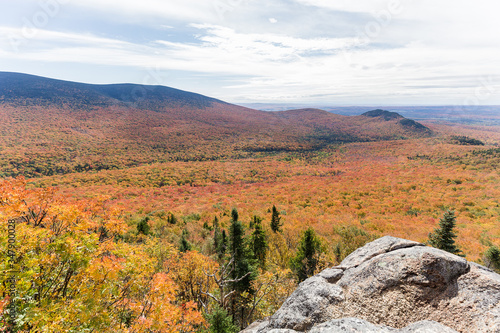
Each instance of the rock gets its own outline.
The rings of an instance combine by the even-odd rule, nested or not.
[[[328,281],[326,282],[332,283],[336,283],[343,275],[343,270],[340,269],[328,268],[316,275],[323,278]]]
[[[313,326],[315,323],[324,321],[323,318],[326,314],[327,307],[343,301],[343,290],[340,286],[330,283],[324,278],[320,276],[313,276],[300,283],[298,287],[275,314],[270,318],[268,328],[286,328],[303,331]]]
[[[419,321],[408,326],[396,332],[399,333],[457,333],[457,331],[443,325],[434,321]]]
[[[356,267],[378,255],[396,250],[398,249],[415,247],[416,246],[424,246],[423,244],[416,242],[412,241],[389,236],[384,236],[374,241],[369,243],[362,247],[357,249],[344,259],[339,267],[346,269]]]
[[[266,321],[260,323],[246,333],[337,332],[398,332],[403,333],[422,332],[452,332],[485,333],[500,332],[500,275],[482,266],[467,262],[464,258],[411,241],[390,237],[383,237],[353,252],[337,267],[327,269],[301,283],[279,310]]]
[[[367,321],[356,318],[341,318],[343,319],[332,320],[316,326],[311,330],[310,329],[309,333],[343,333],[347,332],[358,333],[364,333],[368,332],[373,333],[394,333],[398,332],[398,330],[385,326],[379,326],[372,324]]]
[[[309,333],[343,333],[347,332],[358,333],[368,333],[366,332],[375,333],[457,333],[456,331],[433,321],[421,321],[410,325],[405,328],[399,330],[386,326],[373,325],[367,321],[356,318],[344,318],[342,319],[332,320],[314,327]]]
[[[462,332],[500,332],[500,275],[480,265],[474,263],[470,263],[470,271],[459,278],[457,282],[457,289],[455,293],[451,295],[449,301],[437,303],[437,310],[429,315],[429,319],[441,322]]]
[[[414,323],[402,329],[396,329],[382,325],[375,325],[365,320],[354,318],[343,318],[328,321],[324,323],[317,325],[311,329],[308,333],[347,333],[345,332],[354,333],[387,333],[456,333],[458,332],[443,325],[433,321],[422,321]],[[298,333],[297,331],[289,329],[272,329],[267,332],[270,333]]]
[[[267,320],[263,320],[259,321],[256,321],[251,324],[243,330],[239,332],[242,333],[255,333],[262,329],[265,329],[269,323],[269,321]]]
[[[357,267],[345,271],[338,284],[344,288],[348,288],[352,291],[358,292],[366,295],[379,294],[388,289],[396,287],[403,284],[410,284],[430,288],[434,291],[445,288],[451,283],[456,281],[458,277],[468,272],[469,266],[465,259],[437,249],[425,247],[417,247],[415,248],[407,248],[379,255],[370,260],[363,263]]]

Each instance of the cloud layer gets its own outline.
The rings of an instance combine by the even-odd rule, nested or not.
[[[500,7],[494,0],[480,0],[473,2],[461,0],[442,0],[437,3],[429,0],[292,0],[225,0],[203,1],[145,0],[141,1],[95,0],[79,1],[59,0],[29,1],[23,7],[1,4],[0,30],[0,70],[22,72],[29,68],[35,74],[87,82],[118,82],[157,83],[195,91],[233,102],[290,102],[340,105],[371,104],[500,104],[500,23],[495,17]],[[164,80],[150,80],[152,68]]]

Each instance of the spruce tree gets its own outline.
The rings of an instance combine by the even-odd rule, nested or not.
[[[252,240],[251,244],[253,251],[254,257],[259,263],[260,268],[263,269],[265,268],[268,244],[267,243],[267,237],[265,231],[262,226],[262,219],[256,216],[253,216],[252,223],[254,230],[252,234]]]
[[[171,224],[175,224],[177,223],[177,219],[173,213],[169,213],[169,215],[167,217],[167,222]]]
[[[462,251],[455,245],[455,239],[457,236],[454,230],[456,223],[456,219],[454,211],[447,210],[444,214],[440,220],[439,227],[434,230],[434,232],[429,234],[429,239],[428,243],[432,246],[439,249],[449,252],[453,254],[460,255]]]
[[[233,323],[239,323],[239,326],[243,326],[243,322],[247,308],[244,304],[238,304],[241,299],[241,294],[244,292],[252,293],[251,282],[255,278],[254,270],[251,263],[251,252],[244,236],[244,229],[242,224],[238,219],[238,213],[236,209],[233,209],[231,216],[232,216],[231,225],[229,231],[229,251],[231,255],[232,265],[231,278],[238,281],[232,283],[231,286],[235,292],[231,299],[231,311],[233,318]]]
[[[252,271],[251,268],[248,251],[244,237],[244,229],[242,224],[238,219],[238,213],[236,209],[231,212],[232,218],[229,234],[229,248],[231,256],[233,263],[232,279],[238,279],[243,276]],[[246,278],[234,284],[234,289],[239,292],[248,291],[250,290],[251,275],[248,275]]]
[[[206,315],[207,320],[210,325],[208,332],[213,333],[235,333],[240,330],[232,323],[232,319],[229,315],[226,310],[216,305],[214,309],[210,312],[212,313]]]
[[[282,231],[281,228],[283,224],[284,223],[280,222],[281,218],[275,206],[276,205],[273,205],[272,210],[271,224],[270,225],[273,232],[277,233]]]
[[[311,227],[309,227],[302,235],[296,255],[291,261],[291,265],[292,269],[297,275],[299,282],[303,281],[314,274],[318,266],[320,255],[325,251],[320,240]]]
[[[188,240],[187,241],[188,234],[187,230],[184,229],[182,233],[182,234],[179,247],[179,251],[182,252],[186,252],[191,250],[192,248],[192,247]]]
[[[150,229],[150,227],[148,223],[150,219],[149,216],[147,216],[142,219],[141,219],[137,225],[137,229],[139,235],[141,233],[148,236]]]
[[[500,270],[500,250],[499,248],[495,246],[491,246],[487,251],[485,254],[485,262],[488,268],[491,268],[495,270]]]
[[[227,236],[225,230],[221,230],[219,224],[218,219],[216,216],[213,223],[214,233],[214,239],[213,244],[214,252],[216,253],[219,260],[220,261],[222,260],[225,254],[227,246]]]

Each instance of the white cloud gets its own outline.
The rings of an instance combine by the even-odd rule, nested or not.
[[[89,63],[113,66],[154,67],[166,70],[180,70],[217,75],[234,75],[248,78],[242,83],[227,86],[225,92],[215,97],[236,100],[285,100],[289,101],[338,100],[377,98],[384,96],[388,100],[400,98],[413,98],[424,95],[428,98],[436,98],[442,95],[456,100],[477,84],[474,80],[465,82],[443,79],[450,75],[470,77],[491,73],[491,66],[498,63],[494,55],[500,53],[498,48],[476,50],[429,47],[422,43],[411,43],[402,47],[385,49],[371,49],[353,39],[317,38],[305,39],[273,34],[251,34],[239,33],[231,29],[212,25],[193,25],[202,32],[199,36],[199,43],[188,43],[161,41],[147,45],[141,45],[88,35],[68,34],[43,30],[28,45],[29,49],[20,54],[11,53],[10,57],[19,57],[32,61]],[[20,33],[18,29],[0,28],[1,35]],[[439,79],[428,80],[432,76]]]
[[[68,4],[106,13],[114,13],[122,22],[134,17],[144,20],[160,18],[182,21],[183,25],[198,31],[197,36],[169,40],[167,36],[157,37],[134,43],[77,31],[72,33],[46,29],[40,29],[26,38],[25,28],[0,27],[0,59],[50,64],[66,63],[144,68],[157,68],[167,71],[184,71],[187,77],[202,74],[215,79],[228,76],[235,80],[223,86],[208,85],[200,92],[231,101],[277,101],[282,100],[299,102],[321,100],[355,105],[357,101],[412,101],[417,104],[444,103],[460,103],[467,94],[472,94],[485,76],[490,82],[491,90],[500,91],[500,38],[496,36],[500,30],[500,21],[496,19],[499,5],[492,0],[480,0],[473,2],[462,0],[442,0],[438,2],[427,0],[401,0],[397,7],[398,0],[292,0],[297,3],[323,8],[326,13],[318,27],[326,24],[330,14],[357,18],[352,27],[337,35],[349,37],[334,38],[323,30],[308,31],[307,37],[299,37],[296,30],[285,30],[287,17],[280,16],[280,25],[268,23],[278,23],[276,12],[266,12],[266,6],[259,9],[261,24],[274,30],[252,29],[250,24],[228,24],[217,16],[245,6],[245,1],[151,0],[136,1],[100,0],[88,0]],[[174,34],[178,25],[164,21],[163,28]],[[257,20],[255,11],[247,15]],[[265,4],[282,2],[275,0]],[[297,7],[304,11],[309,7]]]
[[[186,21],[204,21],[217,16],[220,10],[216,5],[216,1],[182,0],[183,1],[173,0],[143,0],[139,1],[133,0],[87,0],[71,2],[70,5],[77,6],[90,9],[96,12],[106,12],[114,15],[118,15],[133,19],[157,17]]]
[[[480,0],[476,1],[462,0],[357,0],[294,0],[298,3],[336,11],[366,14],[366,21],[362,23],[362,31],[378,25],[384,35],[395,36],[399,40],[407,43],[416,40],[443,45],[443,44],[468,45],[500,45],[500,39],[497,33],[500,29],[500,21],[497,14],[500,10],[500,2],[493,0]]]

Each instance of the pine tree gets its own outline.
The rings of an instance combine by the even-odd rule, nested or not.
[[[216,216],[213,223],[214,233],[213,248],[220,262],[222,260],[225,254],[227,246],[227,237],[226,232],[225,230],[221,230],[219,226],[219,222],[217,217]]]
[[[491,246],[487,251],[485,254],[485,262],[488,268],[491,268],[495,270],[500,270],[500,250],[499,248],[495,246]]]
[[[177,223],[177,219],[173,213],[169,213],[168,217],[167,218],[167,222],[171,224],[175,224]]]
[[[233,260],[233,265],[232,278],[237,279],[252,271],[250,263],[248,259],[249,258],[248,251],[244,237],[244,229],[242,224],[238,219],[238,213],[236,209],[231,212],[232,218],[229,234],[229,248],[231,256]],[[248,291],[250,288],[250,283],[252,279],[249,274],[246,278],[234,284],[234,289],[239,292]]]
[[[148,216],[147,216],[142,219],[141,219],[137,225],[137,229],[139,235],[141,233],[148,236],[150,229],[150,227],[148,223],[150,219]]]
[[[251,261],[251,250],[249,251],[248,245],[244,236],[244,229],[242,224],[238,219],[238,212],[234,208],[231,214],[232,218],[231,225],[229,231],[229,250],[231,255],[232,265],[231,278],[236,281],[231,284],[232,289],[235,291],[231,299],[231,310],[234,324],[239,323],[239,326],[243,326],[243,322],[247,308],[244,304],[238,304],[241,299],[241,294],[245,292],[252,293],[251,283],[255,278],[255,273]]]
[[[273,204],[272,211],[271,223],[270,225],[273,232],[277,233],[282,231],[281,228],[283,224],[284,223],[280,222],[281,218],[275,206]]]
[[[439,249],[449,252],[453,254],[460,255],[462,251],[455,245],[455,239],[457,236],[453,229],[455,228],[456,224],[456,219],[454,211],[447,210],[444,214],[440,220],[439,227],[434,230],[434,232],[429,234],[429,239],[428,243],[432,246]]]
[[[203,225],[203,229],[210,231],[212,231],[212,227],[210,226],[209,225],[207,221],[205,221]]]
[[[214,309],[212,310],[210,314],[207,314],[207,320],[210,325],[208,332],[213,333],[235,333],[240,330],[232,323],[232,319],[229,315],[226,310],[216,305]]]
[[[297,275],[300,283],[314,274],[320,261],[320,255],[325,251],[320,240],[311,227],[309,227],[303,234],[300,241],[296,256],[291,261],[291,265],[292,269]]]
[[[184,229],[182,233],[182,234],[179,247],[179,251],[182,252],[186,252],[191,250],[192,248],[192,247],[188,240],[187,241],[188,234],[187,230]]]
[[[267,239],[265,231],[262,226],[262,219],[256,216],[253,216],[252,223],[254,230],[252,234],[252,240],[251,245],[253,249],[254,258],[258,261],[261,269],[265,268],[268,244],[267,243]]]

